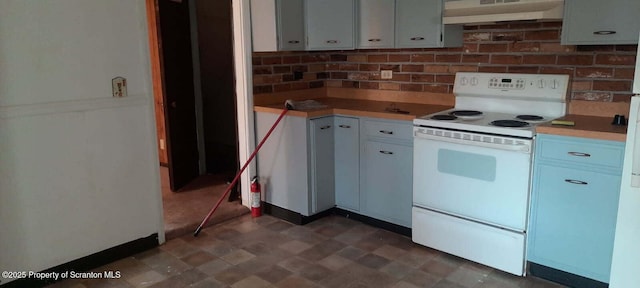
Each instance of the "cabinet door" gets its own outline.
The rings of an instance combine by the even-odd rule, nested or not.
[[[334,207],[335,203],[334,180],[334,134],[333,117],[325,117],[316,119],[310,120],[311,160],[311,213],[314,214],[330,208]]]
[[[358,0],[358,26],[358,35],[357,48],[393,48],[394,44],[395,0]]]
[[[541,164],[535,164],[534,178],[529,236],[528,260],[543,265],[603,282],[608,282],[612,254],[619,194],[620,176]]]
[[[276,15],[276,4],[275,0],[251,0],[251,16],[252,38],[252,50],[255,52],[269,52],[278,50]]]
[[[368,140],[365,144],[361,180],[361,210],[365,215],[407,227],[411,227],[412,185],[412,147],[403,145]]]
[[[561,38],[563,44],[575,44],[579,45],[600,44],[637,44],[640,27],[640,1],[636,0],[614,0],[610,1],[592,0],[583,0],[577,1],[573,0],[571,1],[565,1],[563,24]]]
[[[331,50],[354,49],[354,33],[355,21],[354,0],[305,0],[305,17],[307,25],[306,33],[307,39],[307,50]]]
[[[309,176],[309,153],[307,141],[308,121],[305,117],[285,116],[280,123],[273,131],[269,138],[262,147],[256,158],[257,168],[257,173],[263,186],[262,198],[265,202],[308,216],[310,203]],[[279,114],[262,112],[256,112],[256,132],[256,141],[263,139],[277,119]]]
[[[335,140],[334,144],[335,160],[335,191],[336,205],[340,208],[346,209],[354,211],[359,211],[359,171],[360,167],[359,158],[359,153],[360,149],[359,142],[359,119],[347,117],[335,116],[334,122],[335,124]]]
[[[442,0],[396,0],[396,17],[395,34],[396,48],[427,47],[442,47]]]
[[[278,33],[279,31],[278,40],[280,50],[292,50],[297,51],[304,50],[304,15],[303,0],[277,0],[278,20]]]

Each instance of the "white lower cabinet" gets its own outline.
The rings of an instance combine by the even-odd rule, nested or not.
[[[305,216],[309,216],[330,208],[334,207],[333,160],[333,117],[326,117],[310,120],[304,117],[285,116],[282,121],[274,130],[257,155],[257,174],[263,186],[262,200],[268,203]],[[279,115],[271,113],[256,112],[256,141],[262,140]]]

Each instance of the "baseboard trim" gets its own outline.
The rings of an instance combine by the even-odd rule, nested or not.
[[[326,216],[333,214],[333,208],[326,210],[316,214],[310,216],[306,216],[299,213],[265,202],[261,202],[262,207],[264,213],[297,225],[304,225]]]
[[[604,288],[609,287],[609,284],[592,279],[577,275],[567,272],[535,263],[531,262],[527,262],[530,275],[545,279],[554,282],[571,287],[582,288]]]
[[[305,216],[299,213],[268,203],[262,202],[263,211],[264,213],[297,225],[304,225],[329,215],[336,215],[352,219],[379,228],[383,229],[409,237],[413,236],[411,228],[406,227],[363,215],[339,208],[335,207],[310,216]]]
[[[158,240],[158,234],[154,233],[149,236],[128,242],[75,260],[41,271],[43,273],[47,273],[52,272],[61,273],[69,271],[80,272],[84,272],[133,255],[150,249],[159,245]],[[24,278],[0,285],[1,288],[26,287],[43,287],[64,279],[52,280],[54,279],[46,279],[42,280],[31,278]]]
[[[362,222],[369,225],[373,226],[393,232],[406,236],[411,237],[412,235],[412,229],[407,227],[402,226],[374,218],[360,214],[350,211],[338,208],[334,208],[335,214]]]

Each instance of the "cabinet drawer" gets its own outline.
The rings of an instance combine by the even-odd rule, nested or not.
[[[368,136],[388,138],[394,139],[411,140],[412,138],[412,126],[410,123],[392,122],[386,122],[367,120],[364,124],[364,133]]]
[[[565,161],[583,165],[599,166],[613,169],[617,171],[621,170],[624,154],[624,143],[612,141],[598,140],[569,137],[546,135],[539,135],[537,142],[538,147],[536,153],[539,160],[543,161],[547,160],[560,161]]]

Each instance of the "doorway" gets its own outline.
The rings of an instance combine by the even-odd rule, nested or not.
[[[159,63],[152,63],[154,90],[161,162],[165,164],[161,169],[165,230],[168,239],[194,230],[212,206],[222,195],[238,169],[238,146],[232,29],[232,1],[182,0],[147,0],[151,55]],[[224,201],[210,221],[211,224],[246,213],[248,209],[239,202],[239,189],[233,189],[229,201]]]

